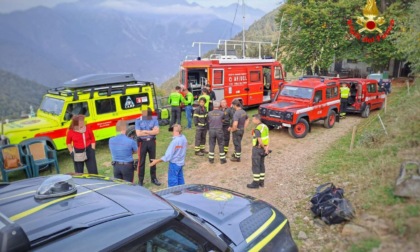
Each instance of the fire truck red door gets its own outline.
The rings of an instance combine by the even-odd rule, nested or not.
[[[261,104],[263,101],[263,87],[264,89],[263,82],[263,77],[262,72],[259,68],[258,70],[251,70],[249,73],[249,78],[247,90],[246,90],[248,94],[248,104],[246,105],[252,105]]]

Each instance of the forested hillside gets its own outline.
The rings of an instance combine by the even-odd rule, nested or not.
[[[274,46],[268,46],[270,45],[263,46],[261,56],[274,56],[273,53],[276,46],[277,41],[279,33],[277,25],[275,21],[276,16],[278,13],[278,8],[269,13],[264,16],[260,19],[252,24],[249,29],[245,31],[245,39],[248,41],[257,41],[272,42]],[[175,86],[179,84],[179,72],[177,74],[165,82],[161,85],[161,89],[165,91],[168,94],[173,90]],[[246,57],[258,57],[258,47],[250,44],[247,48]],[[231,40],[242,40],[242,31],[235,36]],[[211,50],[206,54],[202,57],[207,57],[211,54],[215,53],[215,50]],[[239,48],[237,51],[237,55],[241,55],[242,52]],[[208,41],[211,42],[218,42],[216,41]]]
[[[10,119],[13,118],[19,118],[22,112],[26,114],[30,112],[30,105],[32,105],[35,111],[39,106],[41,102],[43,96],[47,90],[47,87],[32,81],[27,80],[9,72],[0,69],[0,84],[1,88],[0,97],[0,117],[2,120],[6,118]]]

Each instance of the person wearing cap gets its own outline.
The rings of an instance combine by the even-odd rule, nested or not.
[[[116,125],[116,130],[120,133],[116,136],[109,139],[109,147],[111,154],[112,158],[112,162],[114,174],[114,178],[121,179],[133,183],[134,177],[133,154],[137,152],[138,147],[135,141],[131,138],[126,135],[127,123],[123,120],[119,120]]]
[[[177,86],[176,85],[174,93],[173,91],[168,98],[168,103],[171,107],[171,121],[170,126],[174,125],[175,123],[180,124],[181,122],[181,103],[184,103],[184,99],[181,93],[180,94],[181,88],[180,86]]]
[[[218,101],[214,101],[214,109],[208,113],[209,137],[209,154],[208,158],[210,163],[214,163],[214,151],[217,141],[217,146],[219,147],[219,151],[220,163],[225,165],[226,161],[226,157],[223,146],[224,145],[223,134],[223,125],[224,113],[220,109],[220,104]]]
[[[173,135],[172,140],[167,149],[164,156],[162,158],[153,160],[150,164],[150,166],[154,166],[161,162],[169,162],[168,173],[168,187],[176,186],[185,184],[183,172],[183,168],[185,164],[185,160],[188,143],[186,137],[182,133],[182,127],[178,124],[174,124],[172,133]]]
[[[147,110],[142,110],[142,116],[135,121],[135,128],[137,137],[138,145],[138,170],[139,184],[143,187],[143,183],[145,174],[145,167],[146,155],[149,154],[149,160],[156,159],[156,137],[159,133],[159,127],[158,120],[152,117],[152,111],[149,107]],[[161,185],[156,176],[156,166],[150,166],[150,172],[151,182],[159,187]]]

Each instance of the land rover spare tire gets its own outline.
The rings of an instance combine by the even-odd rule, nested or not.
[[[328,113],[328,114],[324,121],[324,127],[327,128],[332,128],[334,125],[336,121],[336,112],[334,110],[330,110]]]
[[[295,138],[304,138],[307,134],[309,130],[309,124],[307,120],[302,118],[298,120],[298,121],[296,124],[291,126],[288,130],[290,135]]]

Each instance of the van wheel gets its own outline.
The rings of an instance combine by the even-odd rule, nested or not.
[[[363,118],[367,118],[369,116],[370,112],[370,106],[368,105],[367,104],[361,115]]]
[[[336,112],[334,110],[330,110],[328,113],[328,114],[324,121],[324,127],[327,128],[332,128],[334,125],[336,121]]]
[[[288,129],[290,135],[295,138],[304,138],[307,134],[309,130],[309,124],[306,119],[301,118],[301,119],[298,120],[297,124],[294,125]]]
[[[126,131],[126,136],[129,136],[127,137],[131,138],[137,142],[137,136],[135,131],[135,127],[136,126],[132,125],[128,127]]]

